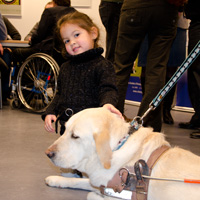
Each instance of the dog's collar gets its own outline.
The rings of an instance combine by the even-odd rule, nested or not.
[[[138,130],[135,126],[133,126],[130,124],[131,125],[129,129],[128,135],[132,135],[134,132]]]
[[[118,146],[112,151],[116,151],[120,149],[125,143],[128,139],[129,137],[129,135],[125,136],[118,142]]]
[[[133,134],[134,131],[136,131],[135,127],[131,126],[127,135],[122,138],[119,142],[118,145],[113,151],[119,150],[125,143],[128,139],[131,134]]]

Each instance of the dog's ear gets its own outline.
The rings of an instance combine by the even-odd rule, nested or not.
[[[110,138],[109,129],[107,129],[103,130],[100,134],[94,134],[94,138],[96,145],[96,150],[99,157],[101,164],[105,167],[103,168],[109,169],[111,167],[112,151],[110,147]]]

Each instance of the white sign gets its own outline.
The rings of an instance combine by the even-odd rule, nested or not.
[[[71,0],[71,5],[74,7],[91,7],[91,0]]]

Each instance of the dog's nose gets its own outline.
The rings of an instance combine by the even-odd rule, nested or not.
[[[45,152],[45,153],[50,159],[54,157],[55,156],[55,152],[50,150],[51,149],[47,149]]]

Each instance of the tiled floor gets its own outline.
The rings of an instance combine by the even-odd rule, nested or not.
[[[44,182],[44,177],[51,175],[56,175],[60,173],[58,168],[53,165],[44,153],[45,149],[55,140],[59,137],[59,135],[48,133],[44,130],[44,126],[43,122],[38,114],[29,113],[21,110],[13,110],[8,106],[3,106],[3,108],[0,112],[0,149],[1,147],[0,155],[0,199],[3,200],[86,200],[87,191],[53,188],[46,186]],[[191,117],[191,113],[173,111],[172,113],[175,121],[175,125],[163,125],[163,130],[166,135],[167,140],[173,145],[182,147],[200,155],[200,139],[190,139],[189,134],[192,130],[186,130],[178,128],[178,123],[181,121],[189,121]],[[126,108],[126,115],[131,118],[136,115],[138,108],[139,107],[127,105]]]

